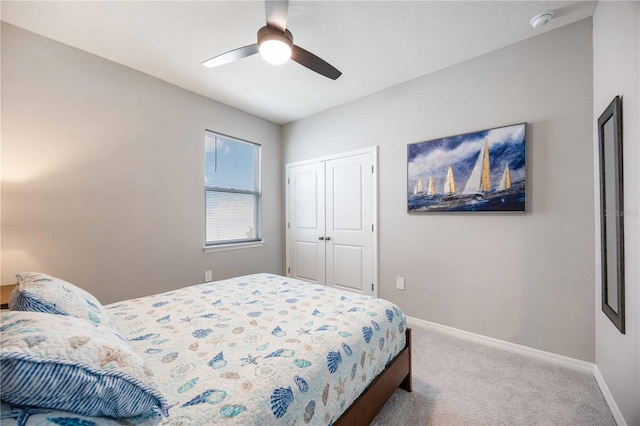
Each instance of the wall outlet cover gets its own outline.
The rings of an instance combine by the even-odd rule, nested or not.
[[[405,288],[405,282],[404,277],[396,277],[396,288],[400,290],[404,290]]]
[[[206,271],[205,272],[205,282],[209,282],[213,281],[212,274],[212,270],[208,270]]]

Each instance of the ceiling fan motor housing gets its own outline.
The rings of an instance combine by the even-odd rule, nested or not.
[[[284,33],[279,29],[268,25],[261,28],[257,33],[258,45],[259,46],[263,43],[269,40],[277,40],[282,42],[288,45],[291,50],[293,50],[293,36],[291,32],[286,29]]]

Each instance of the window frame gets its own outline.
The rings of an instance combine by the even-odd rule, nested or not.
[[[203,248],[205,252],[229,249],[248,247],[260,246],[264,244],[261,233],[262,187],[262,145],[258,143],[250,141],[205,128],[204,184],[204,236],[205,244]],[[256,191],[213,186],[208,186],[206,182],[206,142],[208,134],[235,142],[250,144],[257,148],[257,154],[255,160],[255,181]],[[239,239],[212,241],[207,241],[207,194],[210,193],[224,193],[250,195],[254,196],[254,203],[255,208],[254,213],[255,218],[254,223],[255,233],[256,237]]]

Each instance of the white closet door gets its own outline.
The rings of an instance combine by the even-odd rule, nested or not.
[[[363,294],[372,295],[374,282],[373,233],[373,157],[371,153],[362,154],[326,161],[326,240],[326,285]]]
[[[288,253],[289,276],[325,285],[325,187],[324,162],[288,167],[288,199],[289,209],[288,232],[289,236],[287,249]]]

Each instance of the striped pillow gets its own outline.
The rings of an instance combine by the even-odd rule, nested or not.
[[[156,382],[153,373],[120,335],[112,329],[97,325],[93,326],[79,318],[36,312],[4,311],[0,319],[0,330],[2,337],[0,351],[0,360],[2,399],[12,404],[64,410],[88,416],[128,417],[146,413],[153,409],[166,413],[167,403]]]
[[[10,310],[41,312],[62,315],[67,315],[85,319],[97,324],[113,327],[110,317],[96,298],[86,291],[72,284],[57,278],[41,273],[27,272],[17,274],[18,286],[13,290],[9,302]]]

